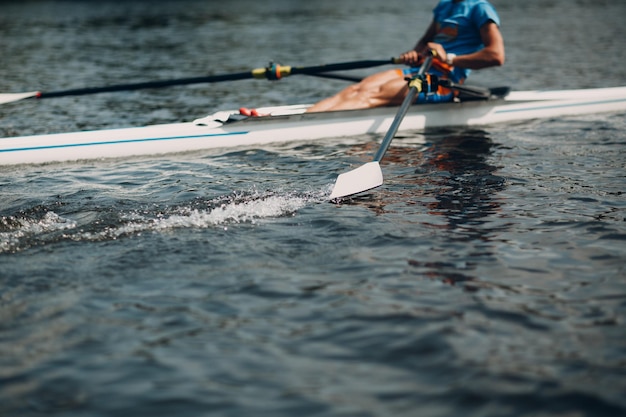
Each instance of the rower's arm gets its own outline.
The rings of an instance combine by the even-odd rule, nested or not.
[[[503,65],[505,61],[505,53],[504,42],[500,31],[498,27],[495,23],[490,21],[481,27],[480,32],[484,47],[479,51],[470,54],[457,56],[453,60],[452,65],[462,68],[475,69],[479,69]],[[446,61],[446,56],[442,56],[442,60]]]

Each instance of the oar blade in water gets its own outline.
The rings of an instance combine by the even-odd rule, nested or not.
[[[383,175],[379,164],[376,160],[365,164],[353,170],[339,175],[329,198],[332,200],[337,198],[344,197],[356,194],[375,188],[383,184]]]

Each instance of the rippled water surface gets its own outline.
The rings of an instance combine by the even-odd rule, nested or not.
[[[384,160],[385,186],[339,205],[325,202],[336,175],[371,159],[381,137],[336,138],[319,142],[141,158],[0,168],[0,416],[295,416],[616,416],[626,413],[626,214],[625,181],[626,123],[623,114],[602,114],[492,126],[403,133],[393,143]],[[389,57],[410,48],[428,21],[434,1],[262,1],[39,1],[0,2],[0,89],[4,92],[59,89],[243,71],[275,62],[304,65]],[[625,85],[623,3],[595,1],[494,1],[501,14],[508,58],[506,67],[474,74],[474,83],[528,89],[575,88]],[[278,82],[248,81],[20,102],[0,106],[0,137],[190,120],[224,108],[317,101],[346,85],[344,81],[294,77]]]

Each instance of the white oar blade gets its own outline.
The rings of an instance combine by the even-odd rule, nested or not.
[[[374,161],[365,164],[351,171],[339,175],[329,198],[334,199],[360,193],[377,187],[383,184],[383,176],[382,171],[378,162]]]
[[[0,94],[0,104],[1,104],[18,101],[23,99],[33,97],[40,93],[36,91],[32,92],[22,93],[4,93]]]

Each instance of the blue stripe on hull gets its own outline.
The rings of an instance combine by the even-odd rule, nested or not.
[[[57,149],[79,147],[89,146],[110,145],[159,141],[189,139],[194,139],[225,136],[231,136],[248,134],[250,132],[244,131],[239,132],[213,134],[182,136],[177,136],[153,138],[148,138],[124,140],[112,141],[91,142],[70,144],[27,147],[6,149],[0,149],[0,153],[27,151],[38,150]]]

